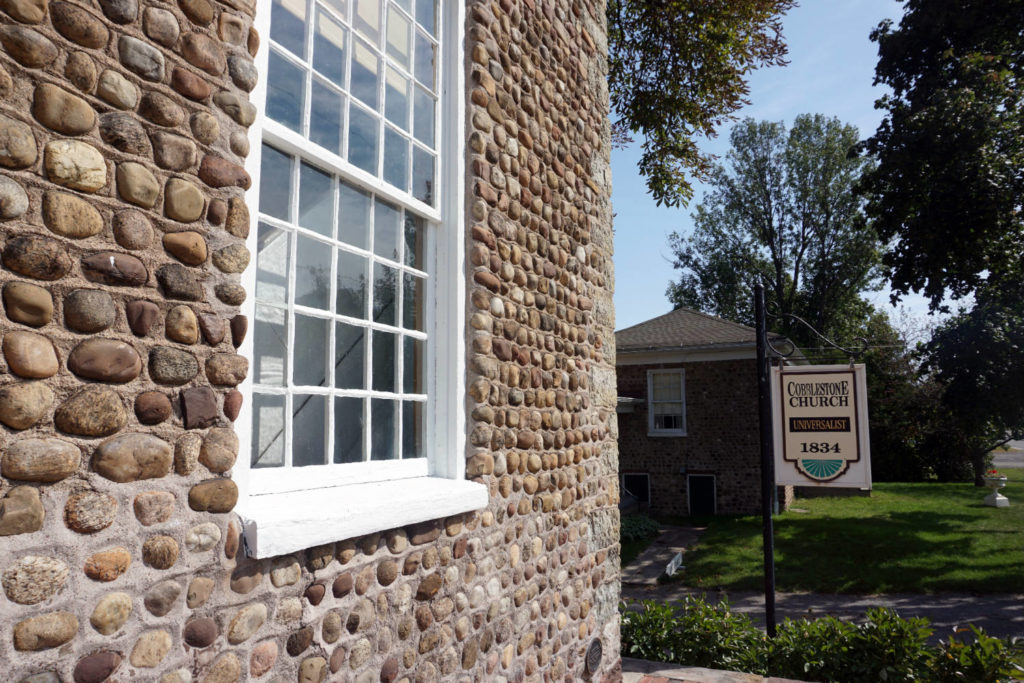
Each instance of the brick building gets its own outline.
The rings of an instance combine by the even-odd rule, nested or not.
[[[616,680],[618,676],[618,536],[612,248],[604,4],[587,0],[0,0],[0,585],[0,672],[17,682],[446,681]]]
[[[760,512],[760,464],[755,332],[752,328],[682,307],[667,314],[616,332],[620,444],[620,472],[623,490],[636,497],[654,513],[670,515],[749,514]],[[791,489],[781,492],[780,500],[788,501],[792,495]]]

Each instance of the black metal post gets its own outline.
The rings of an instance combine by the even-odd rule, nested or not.
[[[757,361],[760,435],[761,467],[761,480],[763,535],[765,616],[766,628],[769,637],[776,636],[775,601],[775,582],[773,520],[772,516],[775,485],[772,414],[770,384],[770,368],[767,355],[768,347],[764,288],[760,283],[755,289],[756,351]]]

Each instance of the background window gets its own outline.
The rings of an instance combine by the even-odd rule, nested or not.
[[[648,396],[649,432],[653,435],[685,435],[685,403],[684,374],[682,370],[673,370],[669,371],[648,371]]]

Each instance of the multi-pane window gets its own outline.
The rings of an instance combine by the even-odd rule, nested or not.
[[[682,370],[648,371],[648,396],[649,432],[653,435],[685,435],[685,395],[684,374]]]
[[[266,105],[260,168],[253,340],[251,464],[256,491],[270,490],[311,466],[321,466],[317,479],[369,480],[377,476],[426,476],[428,347],[433,341],[433,315],[426,302],[434,300],[434,231],[440,230],[436,178],[439,171],[439,34],[437,0],[272,0]]]
[[[272,0],[266,116],[367,173],[429,205],[437,206],[436,180],[438,173],[439,18],[437,0]]]

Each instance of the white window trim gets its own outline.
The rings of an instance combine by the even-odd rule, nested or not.
[[[648,436],[655,437],[675,437],[687,435],[685,376],[685,369],[659,369],[647,371],[648,415]],[[658,374],[674,374],[679,376],[680,382],[680,396],[682,429],[656,429],[654,419],[653,376]]]
[[[306,479],[308,488],[278,493],[254,493],[251,484],[250,456],[252,432],[252,372],[238,388],[245,399],[236,423],[241,452],[231,476],[239,488],[239,503],[235,510],[242,520],[245,552],[253,558],[271,557],[322,544],[487,507],[489,494],[486,486],[465,480],[466,425],[465,404],[465,302],[466,298],[464,234],[465,157],[464,152],[465,93],[464,52],[462,31],[465,21],[465,0],[446,0],[440,19],[442,41],[440,100],[447,109],[438,118],[439,148],[438,185],[445,187],[438,210],[422,211],[430,218],[441,222],[440,229],[429,231],[436,234],[434,301],[447,304],[434,306],[435,323],[430,337],[428,357],[434,365],[427,373],[434,378],[426,420],[425,449],[428,453],[426,471],[402,469],[409,466],[399,460],[397,478],[371,481],[357,469],[325,480],[326,467],[307,468],[309,473],[287,475]],[[244,165],[255,180],[246,196],[252,222],[248,245],[254,254],[257,231],[259,175],[266,91],[271,0],[258,0],[254,28],[265,38],[254,62],[261,77],[250,98],[259,110],[255,122],[248,132],[251,152]],[[249,295],[240,310],[254,320],[256,269],[254,262],[243,275],[241,283]],[[339,159],[327,159],[328,166],[343,162],[346,175],[364,181],[358,170]],[[253,359],[253,335],[249,334],[237,353]],[[299,141],[267,136],[274,143]],[[381,196],[388,197],[375,183],[371,189]],[[400,201],[422,208],[409,196]],[[285,144],[281,151],[296,151]],[[385,464],[381,476],[389,476]]]

